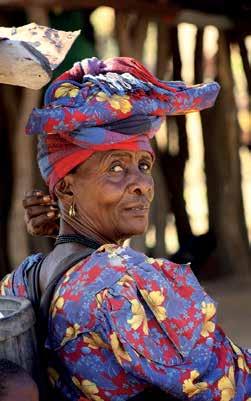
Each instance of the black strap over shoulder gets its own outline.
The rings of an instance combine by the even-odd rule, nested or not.
[[[44,292],[41,297],[40,301],[39,312],[39,316],[42,321],[48,321],[49,311],[54,292],[57,285],[60,280],[63,276],[68,270],[79,262],[87,257],[92,254],[93,250],[89,249],[83,250],[67,256],[58,264],[54,272],[50,278],[50,281]]]
[[[45,259],[45,257],[41,259],[41,261],[34,265],[26,273],[26,279],[29,298],[32,303],[36,313],[38,317],[38,315],[42,314],[42,318],[48,320],[50,304],[56,287],[58,283],[62,277],[69,269],[82,260],[91,254],[94,251],[88,248],[78,252],[69,255],[59,262],[50,278],[50,281],[43,294],[41,294],[40,285],[40,273],[42,265]]]
[[[48,401],[57,399],[59,401],[64,401],[64,397],[60,394],[58,394],[56,389],[52,389],[48,382],[47,375],[45,371],[45,366],[47,366],[50,351],[44,348],[44,344],[46,340],[47,335],[49,314],[51,302],[56,288],[60,280],[69,269],[88,256],[94,251],[89,248],[69,255],[59,262],[50,278],[49,283],[42,295],[41,293],[39,281],[41,268],[45,258],[42,258],[41,261],[31,267],[26,273],[26,279],[28,294],[31,301],[37,317],[36,327],[37,341],[39,350],[41,369],[39,382],[38,382],[40,393],[40,401]],[[60,369],[60,361],[55,361],[58,366],[58,371],[62,370],[62,376],[64,373],[63,369]],[[55,355],[53,359],[57,359]]]

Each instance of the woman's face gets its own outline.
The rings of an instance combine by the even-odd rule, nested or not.
[[[71,187],[78,220],[80,220],[82,225],[88,229],[88,232],[93,232],[110,242],[123,240],[132,236],[143,234],[148,226],[149,208],[154,195],[154,184],[151,172],[153,164],[152,156],[148,152],[142,151],[130,151],[115,150],[104,152],[97,152],[84,163],[77,168],[76,172],[71,175],[72,182]]]

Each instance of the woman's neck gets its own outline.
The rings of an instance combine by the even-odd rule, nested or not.
[[[119,241],[111,241],[111,240],[104,237],[98,233],[92,230],[82,226],[79,222],[72,219],[71,218],[71,222],[64,221],[61,217],[60,224],[59,235],[70,235],[74,234],[78,235],[82,235],[92,240],[93,240],[101,245],[109,243],[115,243],[119,244],[121,242]]]

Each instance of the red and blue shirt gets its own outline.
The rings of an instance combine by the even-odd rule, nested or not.
[[[152,385],[157,386],[180,400],[207,401],[251,401],[251,352],[242,349],[233,344],[216,323],[216,304],[200,285],[188,265],[177,265],[165,259],[153,259],[128,247],[105,245],[90,256],[70,269],[62,278],[55,292],[51,306],[46,345],[56,358],[51,360],[48,369],[50,380],[69,400],[120,401],[127,400]],[[27,258],[16,271],[6,277],[1,283],[0,290],[1,295],[27,296],[27,285],[24,278],[24,271],[43,257],[40,253]],[[57,370],[56,360],[60,360],[61,370]]]

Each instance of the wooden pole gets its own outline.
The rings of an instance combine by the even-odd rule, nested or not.
[[[130,56],[142,61],[143,53],[143,49],[147,31],[148,23],[148,18],[144,16],[141,16],[135,13],[132,14],[119,11],[116,12],[115,26],[116,36],[119,46],[120,56]]]
[[[185,116],[179,116],[174,119],[177,125],[177,129],[179,148],[177,155],[171,155],[168,150],[160,154],[160,157],[162,169],[166,182],[170,196],[170,201],[171,209],[174,214],[175,218],[177,231],[180,245],[186,242],[192,234],[192,232],[188,216],[186,210],[186,206],[184,196],[184,177],[185,165],[188,158],[187,131],[186,133],[186,121]],[[172,27],[170,30],[170,43],[173,60],[173,80],[181,80],[181,67],[182,67],[179,49],[177,27]]]
[[[167,216],[170,211],[170,202],[168,189],[161,164],[160,159],[160,151],[158,148],[156,143],[155,149],[156,155],[156,159],[153,173],[155,184],[155,197],[153,202],[151,220],[155,227],[156,235],[156,244],[152,255],[155,257],[165,256],[166,254],[165,233]],[[157,27],[158,36],[157,37],[157,60],[156,71],[158,78],[163,79],[167,73],[168,62],[171,57],[169,35],[169,25],[164,20],[159,20]],[[167,136],[167,133],[162,132]]]
[[[247,81],[249,96],[251,96],[251,68],[248,56],[248,52],[246,47],[245,44],[244,37],[241,35],[239,35],[238,39],[238,43],[242,59],[243,67]]]
[[[251,107],[251,66],[249,61],[248,52],[245,44],[244,37],[243,35],[238,35],[237,38],[241,56],[244,71],[247,82],[247,87],[249,99],[248,102],[248,107],[250,113]],[[251,148],[251,117],[249,112],[249,142],[248,147],[250,151]]]
[[[245,222],[242,195],[239,150],[239,131],[237,119],[237,115],[233,92],[233,80],[230,59],[230,48],[225,33],[221,31],[219,38],[218,65],[218,79],[221,85],[221,92],[214,108],[201,112],[203,131],[203,135],[205,151],[205,167],[206,171],[208,195],[210,219],[210,224],[215,232],[217,243],[217,254],[220,268],[222,273],[234,273],[243,278],[247,277],[250,273],[250,256],[248,238]]]

